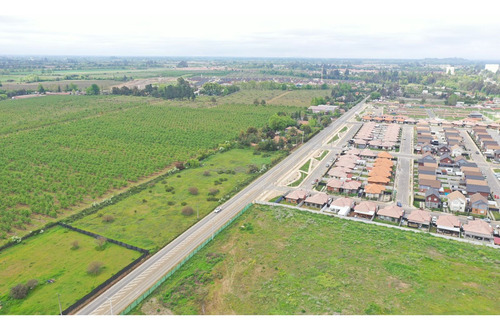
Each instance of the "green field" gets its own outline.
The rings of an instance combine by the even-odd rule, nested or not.
[[[209,213],[220,204],[219,199],[226,197],[234,190],[242,189],[248,181],[257,175],[247,173],[249,164],[255,164],[260,170],[263,165],[269,165],[272,158],[278,157],[278,153],[263,155],[254,155],[251,149],[233,149],[223,153],[215,154],[202,162],[202,167],[185,170],[176,175],[169,176],[163,181],[114,205],[109,206],[72,224],[73,226],[90,231],[146,249],[157,250],[165,245],[183,232],[197,221],[197,212],[200,219]],[[183,215],[182,210],[186,207],[193,207],[193,214],[188,216]],[[109,222],[102,221],[105,215],[112,215],[115,221]],[[195,196],[189,192],[190,187],[196,187],[198,192]],[[213,195],[208,195],[211,189],[220,191]],[[206,201],[211,197],[216,201]]]
[[[284,314],[404,314],[499,314],[498,289],[500,285],[500,250],[431,237],[427,234],[409,232],[278,207],[254,206],[194,256],[135,310],[134,314]]]
[[[177,161],[184,161],[198,156],[236,138],[240,132],[251,126],[262,127],[271,115],[280,111],[290,112],[299,110],[295,107],[239,105],[221,105],[210,108],[198,108],[171,106],[170,102],[157,99],[104,96],[92,97],[87,96],[79,98],[49,97],[24,100],[14,100],[2,102],[10,107],[20,107],[22,115],[11,114],[4,123],[11,131],[17,128],[41,127],[0,137],[0,164],[6,165],[0,169],[0,241],[14,234],[21,234],[31,229],[30,222],[41,224],[81,203],[90,203],[111,192],[123,188],[170,166]],[[42,113],[37,113],[38,105],[42,107]],[[79,120],[60,122],[69,119]],[[32,120],[33,112],[37,117]]]
[[[104,250],[96,250],[95,239],[85,235],[59,227],[55,227],[29,239],[0,253],[0,314],[21,315],[48,314],[59,314],[58,298],[56,294],[60,294],[61,305],[63,310],[67,308],[113,275],[139,257],[140,253],[113,244],[107,243]],[[20,283],[25,283],[32,278],[38,280],[39,285],[24,299],[12,299],[9,295],[11,288]],[[103,263],[103,271],[97,275],[87,275],[87,268],[92,261],[98,261]],[[73,241],[78,241],[79,249],[72,249]],[[54,279],[54,283],[46,283],[50,279]]]

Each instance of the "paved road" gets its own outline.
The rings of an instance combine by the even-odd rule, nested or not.
[[[476,145],[465,129],[459,129],[460,133],[464,139],[464,142],[467,149],[471,151],[470,155],[472,160],[476,163],[482,172],[487,178],[486,179],[489,185],[491,191],[493,195],[500,195],[500,183],[496,178],[492,169],[489,163],[485,159],[481,152]],[[495,200],[500,206],[500,199],[495,199]],[[480,154],[476,154],[477,151]]]
[[[322,146],[324,140],[337,130],[345,125],[355,114],[361,110],[366,100],[364,100],[347,112],[277,165],[249,185],[221,206],[222,210],[219,214],[211,213],[194,225],[121,280],[76,313],[81,315],[96,314],[105,315],[118,314],[122,311],[156,283],[191,253],[201,244],[208,239],[220,228],[248,204],[252,202],[265,190],[276,185],[277,181],[306,157]]]
[[[313,187],[312,180],[321,179],[323,175],[327,170],[326,164],[332,165],[331,159],[335,157],[336,154],[340,154],[344,145],[350,140],[359,129],[362,125],[362,123],[356,122],[356,124],[352,125],[350,129],[342,134],[341,138],[329,145],[325,145],[321,146],[320,149],[326,149],[331,150],[316,166],[311,172],[304,180],[299,187],[301,188],[310,190]],[[329,148],[324,148],[326,146]]]
[[[412,184],[413,175],[412,170],[412,165],[414,160],[413,149],[413,138],[414,130],[413,126],[403,125],[402,127],[401,140],[400,153],[394,153],[397,157],[398,161],[397,165],[396,192],[396,201],[401,202],[403,206],[411,206],[413,202],[411,195],[413,191]]]

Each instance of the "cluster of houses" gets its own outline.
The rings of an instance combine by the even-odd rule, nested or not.
[[[484,175],[475,162],[468,161],[461,156],[454,158],[448,155],[434,157],[435,156],[427,152],[417,161],[418,165],[418,185],[419,191],[425,193],[425,204],[426,208],[438,209],[443,207],[444,202],[446,199],[449,210],[455,212],[464,212],[469,211],[474,214],[486,216],[489,208],[488,199],[491,192],[488,184],[484,178]],[[455,178],[457,184],[445,190],[437,175],[446,175]]]
[[[390,184],[393,173],[394,162],[391,160],[394,158],[390,153],[383,151],[377,153],[369,149],[359,150],[355,148],[349,150],[343,155],[337,158],[333,166],[327,173],[330,179],[326,184],[327,191],[334,193],[363,196],[369,199],[385,200],[391,196],[385,193],[392,191]]]
[[[487,158],[492,158],[496,160],[496,161],[500,161],[500,146],[496,139],[493,138],[487,130],[487,125],[477,126],[472,129],[470,133],[476,142],[478,146]],[[483,124],[482,122],[478,124]]]
[[[433,131],[429,125],[424,123],[418,123],[415,128],[416,134],[416,143],[414,146],[415,153],[420,154],[428,153],[439,155],[444,155],[448,154],[454,157],[466,154],[463,139],[459,131],[450,124],[444,124],[439,131]]]
[[[445,214],[433,218],[429,211],[418,209],[413,210],[407,214],[404,209],[394,204],[388,205],[381,208],[374,201],[363,201],[356,203],[352,198],[346,197],[341,197],[336,199],[323,192],[316,192],[311,194],[304,190],[299,189],[290,192],[283,197],[288,203],[320,209],[320,210],[342,216],[348,216],[363,219],[373,220],[377,218],[397,224],[417,228],[429,228],[431,224],[435,226],[438,233],[460,237],[463,233],[463,237],[490,242],[498,238],[494,238],[494,230],[489,224],[481,220],[469,220],[465,222],[461,222],[455,215]]]
[[[348,143],[359,149],[369,148],[387,150],[393,150],[399,147],[400,140],[399,138],[401,126],[393,123],[389,124],[378,124],[373,122],[369,122],[363,124],[363,125]]]

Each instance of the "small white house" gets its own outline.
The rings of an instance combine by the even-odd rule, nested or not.
[[[460,212],[464,212],[467,204],[467,200],[465,196],[459,191],[455,191],[447,195],[447,196],[449,208],[451,211]]]

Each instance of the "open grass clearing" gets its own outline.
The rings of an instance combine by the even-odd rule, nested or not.
[[[404,315],[421,314],[499,314],[498,288],[500,283],[500,258],[498,250],[433,237],[424,233],[414,233],[283,208],[256,205],[251,208],[214,240],[201,250],[143,302],[145,306],[155,302],[157,309],[168,309],[175,314],[398,314]],[[143,314],[142,305],[132,313]]]
[[[57,226],[1,252],[0,253],[0,314],[20,315],[51,314],[59,314],[58,297],[56,293],[60,294],[61,305],[63,310],[67,308],[123,268],[139,257],[140,253],[106,242],[104,250],[97,250],[96,242],[94,238]],[[12,299],[9,295],[10,289],[20,283],[25,283],[32,278],[38,280],[39,285],[24,299]],[[88,275],[87,270],[90,263],[95,261],[101,262],[103,266],[102,271],[97,275]],[[78,244],[78,248],[74,249],[73,247],[75,240]],[[53,278],[54,283],[46,283]]]
[[[146,190],[125,199],[114,205],[108,206],[96,213],[85,217],[73,223],[73,226],[149,250],[156,250],[162,247],[179,235],[196,222],[198,213],[200,219],[212,211],[220,204],[219,199],[226,197],[234,189],[242,189],[245,183],[257,175],[247,173],[249,164],[254,164],[260,169],[265,165],[269,165],[273,157],[278,157],[279,153],[254,155],[252,149],[233,149],[226,152],[216,154],[202,161],[203,167],[187,169],[169,177]],[[191,207],[193,211],[191,215],[185,216],[182,212],[185,207]],[[103,217],[110,215],[115,219],[111,222],[106,222]],[[198,193],[194,194],[190,193],[190,188],[196,188]],[[206,201],[211,197],[216,201]],[[210,191],[215,193],[209,196]]]

